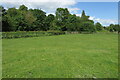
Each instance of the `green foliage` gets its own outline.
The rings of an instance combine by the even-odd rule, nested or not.
[[[19,8],[19,10],[23,11],[27,11],[28,9],[25,5],[21,5]]]
[[[68,17],[70,13],[69,12],[67,8],[63,9],[65,8],[57,8],[56,13],[56,19],[59,21],[64,22]]]
[[[120,32],[120,25],[119,24],[115,24],[114,26],[114,24],[110,24],[107,28],[108,31],[113,32]]]
[[[80,25],[79,31],[81,32],[90,33],[96,32],[96,29],[93,23],[89,22],[82,22]]]
[[[79,22],[79,20],[75,14],[71,15],[70,14],[67,20],[66,27],[67,25],[67,31],[77,31],[78,25],[77,25]]]
[[[70,14],[67,8],[57,8],[56,13],[56,26],[57,26],[62,29],[59,30],[66,31],[67,29],[67,25],[66,27],[67,21],[68,19]]]
[[[3,40],[4,38],[9,39],[14,38],[18,38],[31,37],[37,37],[44,36],[57,35],[65,34],[65,32],[61,31],[26,31],[28,32],[24,31],[19,31],[15,32],[3,32],[2,35]]]
[[[70,13],[67,8],[57,8],[55,14],[55,15],[50,14],[47,16],[46,17],[46,12],[42,11],[44,10],[38,9],[28,9],[25,5],[21,5],[19,8],[19,9],[14,8],[10,8],[7,10],[3,9],[5,8],[1,6],[0,9],[1,7],[3,19],[2,18],[3,27],[2,25],[3,31],[46,31],[51,30],[68,31],[72,31],[85,32],[92,33],[90,32],[95,32],[97,29],[98,31],[103,29],[102,25],[100,23],[96,23],[95,26],[96,26],[96,30],[93,28],[95,28],[94,26],[94,22],[93,20],[89,20],[89,16],[86,15],[84,10],[83,10],[81,18],[80,16],[76,16],[75,14],[70,14]],[[114,28],[115,31],[117,31],[117,28]]]
[[[81,20],[84,21],[88,21],[89,20],[89,16],[86,16],[84,9],[82,12]]]
[[[8,18],[5,16],[3,16],[2,19],[2,31],[11,31],[10,28],[10,26],[8,22]]]
[[[46,26],[45,28],[46,24],[45,20],[46,18],[46,13],[44,11],[37,9],[30,9],[30,10],[33,14],[33,15],[36,19],[36,20],[33,24],[35,32],[36,31],[46,31]]]
[[[102,26],[98,21],[95,25],[97,31],[99,31],[103,30],[103,27]]]
[[[10,31],[16,31],[18,26],[18,23],[17,18],[19,17],[19,13],[17,9],[13,8],[9,8],[7,11],[7,14],[5,16],[7,19],[10,29]],[[4,26],[3,25],[3,27],[4,27]]]
[[[51,29],[52,27],[52,23],[55,19],[55,16],[52,14],[48,14],[50,15],[46,16],[44,23],[45,21],[44,25],[45,24],[44,26],[46,31]]]

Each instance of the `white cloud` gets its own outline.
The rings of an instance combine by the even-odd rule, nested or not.
[[[77,14],[75,15],[81,17],[82,14]]]
[[[100,22],[102,25],[107,26],[111,24],[118,24],[118,20],[116,19],[102,19],[94,17],[90,17],[89,19],[95,21],[96,22]]]
[[[55,14],[56,8],[61,8],[59,7],[64,8],[68,8],[68,10],[69,10],[71,14],[77,14],[79,17],[78,11],[81,9],[74,7],[70,7],[76,4],[78,2],[75,0],[1,0],[0,3],[0,5],[5,5],[3,6],[7,8],[14,7],[19,8],[19,6],[23,4],[27,6],[29,8],[33,8],[34,9],[35,8],[40,9],[40,8],[48,14],[46,15],[51,14]]]
[[[97,1],[93,0],[0,0],[0,5],[4,5],[4,7],[9,7],[7,8],[12,7],[17,7],[17,8],[21,5],[23,4],[27,6],[29,8],[39,8],[40,10],[40,8],[46,12],[47,12],[47,16],[49,14],[55,14],[56,7],[57,8],[61,7],[64,8],[68,8],[68,10],[69,10],[71,14],[76,14],[77,16],[81,16],[81,14],[79,14],[79,10],[81,9],[74,7],[70,7],[76,4],[78,2],[84,2],[82,1],[87,2],[93,1],[96,2],[96,1],[100,2],[104,0],[95,0]],[[112,24],[116,24],[119,22],[117,20],[109,19],[102,19],[94,17],[90,17],[90,19],[96,21],[94,22],[99,22],[103,25],[108,25],[112,23]],[[109,1],[113,2],[113,0],[107,0],[109,3]]]
[[[80,9],[78,8],[69,8],[67,9],[71,12],[69,13],[77,14]]]
[[[119,2],[119,0],[75,0],[78,2]]]
[[[95,17],[90,16],[89,20],[90,18],[90,20],[94,20]]]
[[[40,8],[44,10],[49,13],[55,12],[56,8],[62,7],[63,8],[68,8],[73,5],[77,3],[75,0],[0,0],[0,5],[4,5],[9,8],[10,7],[17,7],[17,8],[21,5],[23,4],[27,6],[29,8]],[[78,8],[74,8],[72,9],[76,9]]]
[[[55,15],[55,13],[50,13],[46,13],[47,17],[49,14],[51,14]]]

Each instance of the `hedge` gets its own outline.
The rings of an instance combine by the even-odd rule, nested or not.
[[[5,39],[6,37],[6,39],[19,38],[31,37],[35,37],[46,36],[57,35],[61,35],[66,33],[62,31],[18,31],[16,32],[2,32],[2,39]]]

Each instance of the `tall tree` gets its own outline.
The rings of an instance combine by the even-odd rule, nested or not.
[[[2,30],[0,30],[1,31],[10,31],[10,28],[7,17],[6,18],[7,11],[6,13],[6,8],[5,10],[3,6],[0,6],[0,12],[1,10],[0,15],[0,25],[2,25]]]
[[[73,15],[69,15],[68,19],[67,20],[66,27],[67,25],[67,30],[70,31],[77,31],[77,28],[80,27],[76,24],[80,23],[76,15],[74,13]]]
[[[80,24],[80,25],[79,31],[81,32],[85,32],[90,33],[96,32],[96,29],[93,23],[89,22],[84,22]]]
[[[33,16],[32,12],[28,11],[23,15],[25,16],[25,20],[27,24],[26,30],[29,31],[33,30],[34,28],[33,29],[33,24],[36,20],[37,19]]]
[[[110,24],[108,28],[108,29],[110,32],[114,32],[114,28],[113,30],[114,24]]]
[[[67,8],[57,8],[56,13],[56,20],[59,20],[55,22],[58,22],[56,23],[57,25],[57,26],[61,27],[61,30],[64,31],[67,29],[65,24],[66,24],[68,18],[70,14]]]
[[[97,31],[99,31],[103,30],[103,27],[98,21],[95,25]]]
[[[9,8],[7,11],[6,18],[8,21],[10,28],[11,31],[16,31],[18,26],[18,21],[17,20],[19,16],[19,14],[20,14],[16,8]]]
[[[89,19],[90,16],[88,16],[86,15],[84,9],[82,12],[81,18],[81,22],[90,21],[88,22],[94,23],[94,21]]]
[[[43,11],[39,9],[34,9],[32,10],[31,8],[30,12],[31,11],[33,15],[36,19],[36,20],[33,25],[34,25],[35,30],[41,30],[45,31],[46,30],[45,25],[46,13]]]
[[[27,11],[28,9],[25,5],[21,5],[19,8],[19,10],[23,11]]]
[[[81,19],[81,20],[86,21],[90,20],[89,19],[89,16],[86,16],[84,9],[82,12]]]
[[[55,18],[56,17],[52,14],[48,14],[50,15],[46,16],[45,22],[45,26],[44,26],[46,31],[47,30],[48,30],[52,28],[52,26],[53,28],[52,23]]]

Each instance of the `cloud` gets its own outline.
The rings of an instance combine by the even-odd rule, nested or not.
[[[69,8],[67,9],[71,12],[69,13],[77,14],[80,9],[78,8]]]
[[[72,14],[76,14],[76,16],[81,16],[81,14],[78,14],[78,11],[81,9],[77,8],[68,8],[69,12]],[[55,13],[51,12],[53,13],[47,13],[46,15],[52,14],[55,15]]]
[[[9,8],[14,7],[19,8],[20,5],[24,4],[25,5],[30,9],[31,8],[36,9],[34,8],[41,9],[46,12],[47,16],[49,14],[55,14],[56,8],[68,8],[68,10],[69,10],[71,14],[77,14],[78,16],[78,12],[80,9],[76,7],[71,7],[73,6],[78,2],[75,0],[2,0],[1,2],[0,0],[0,5],[2,5],[6,8]]]
[[[7,8],[14,7],[18,8],[19,6],[23,4],[27,6],[29,8],[35,8],[40,9],[40,8],[48,14],[46,15],[51,14],[55,14],[55,12],[56,8],[60,8],[60,7],[64,8],[68,8],[68,10],[69,10],[71,14],[76,14],[77,16],[81,16],[81,14],[79,14],[80,10],[80,9],[76,7],[71,7],[73,6],[78,2],[86,1],[84,2],[88,1],[86,2],[94,1],[92,0],[0,0],[0,5],[2,5]],[[116,24],[119,22],[117,20],[111,19],[102,19],[94,17],[90,17],[90,19],[96,21],[94,22],[99,22],[103,25],[108,25],[112,23],[112,24]],[[113,1],[111,0],[106,0],[109,1]],[[100,0],[97,1],[102,2]]]
[[[94,20],[96,18],[91,16],[89,18],[90,20]]]
[[[51,14],[55,15],[55,13],[50,13],[46,13],[47,17],[49,14]]]
[[[118,20],[116,19],[103,19],[94,17],[90,17],[89,19],[95,21],[96,22],[100,22],[102,25],[107,26],[111,24],[118,24]]]
[[[81,17],[82,14],[77,14],[75,15]]]
[[[4,5],[4,6],[9,8],[12,7],[17,7],[17,8],[21,5],[23,4],[27,6],[29,8],[40,8],[49,13],[51,13],[55,12],[56,8],[62,7],[63,8],[69,8],[71,6],[76,4],[77,2],[74,0],[1,0],[0,3],[0,5]],[[71,12],[73,9],[77,9],[78,8],[74,8],[72,9],[71,7]],[[75,13],[75,10],[74,11]]]
[[[75,0],[78,2],[119,2],[119,0]]]

